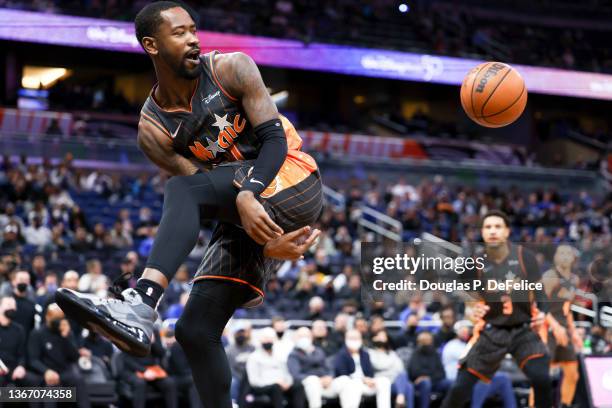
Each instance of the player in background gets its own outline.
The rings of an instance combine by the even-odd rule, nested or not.
[[[488,383],[499,367],[506,354],[510,353],[530,381],[535,393],[535,407],[540,408],[552,408],[551,384],[549,373],[549,360],[546,347],[536,332],[544,322],[545,314],[536,308],[536,297],[545,306],[543,291],[519,291],[515,290],[497,291],[482,290],[471,294],[481,301],[474,306],[474,317],[480,320],[476,326],[465,356],[461,359],[456,381],[442,404],[442,408],[461,407],[470,400],[474,386],[478,380]],[[500,211],[491,211],[482,218],[481,227],[481,234],[485,244],[484,251],[475,255],[484,259],[484,269],[463,273],[462,278],[468,280],[482,280],[485,288],[487,279],[499,282],[527,280],[531,282],[541,282],[541,276],[535,256],[521,245],[516,245],[510,242],[510,223],[506,215]]]
[[[544,273],[543,278],[544,287],[549,304],[549,308],[546,317],[547,337],[552,367],[558,366],[562,369],[563,375],[561,386],[561,402],[563,408],[571,406],[579,377],[578,364],[576,351],[581,349],[582,343],[575,329],[573,317],[570,307],[575,297],[575,291],[578,284],[578,277],[571,272],[577,257],[576,251],[571,245],[559,245],[554,253],[553,267]]]

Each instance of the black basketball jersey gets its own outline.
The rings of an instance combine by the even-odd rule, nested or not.
[[[499,263],[491,262],[484,256],[484,268],[476,271],[475,278],[483,281],[483,290],[480,295],[490,309],[485,318],[486,322],[496,326],[514,326],[531,321],[535,297],[532,292],[525,290],[512,290],[508,291],[494,290],[487,290],[487,281],[492,280],[505,283],[509,280],[516,282],[527,280],[531,282],[537,282],[541,280],[541,276],[535,256],[523,247],[508,243],[510,252],[506,259]]]
[[[215,72],[213,61],[218,51],[209,53],[199,57],[202,62],[202,71],[197,81],[197,85],[191,99],[189,110],[164,110],[156,102],[154,98],[155,85],[141,110],[141,117],[150,122],[170,138],[174,151],[187,158],[210,164],[217,164],[228,161],[257,159],[261,144],[254,132],[238,99],[228,93],[222,86]],[[287,128],[292,127],[286,118],[281,118],[286,132],[289,149],[300,149],[301,140],[295,131],[289,132]]]

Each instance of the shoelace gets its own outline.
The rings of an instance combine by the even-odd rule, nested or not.
[[[127,286],[123,284],[128,281],[132,278],[133,274],[130,272],[126,272],[115,278],[109,288],[109,292],[117,299],[122,301],[125,300],[122,294],[123,290],[127,289]]]

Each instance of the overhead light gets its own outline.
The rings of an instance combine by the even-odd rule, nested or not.
[[[403,3],[399,5],[399,10],[401,13],[405,13],[409,11],[409,6],[407,4]]]
[[[22,87],[31,89],[48,88],[54,85],[58,80],[70,75],[70,71],[65,68],[49,67],[39,67],[27,66],[23,68]]]

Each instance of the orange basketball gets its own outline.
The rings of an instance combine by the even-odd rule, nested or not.
[[[469,72],[464,79],[461,88],[460,97],[462,106],[467,115],[474,121],[483,126],[493,128],[506,126],[518,119],[524,110],[527,100],[527,90],[523,79],[517,70],[506,64],[498,62],[487,62],[479,65]]]

